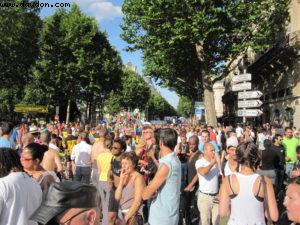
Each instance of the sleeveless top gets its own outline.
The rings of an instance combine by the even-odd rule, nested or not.
[[[169,173],[164,183],[159,188],[157,191],[157,196],[153,198],[150,208],[149,216],[149,220],[148,220],[151,225],[177,225],[179,218],[179,201],[180,197],[181,175],[181,164],[178,158],[174,152],[159,159],[159,166],[166,165],[169,169]]]
[[[121,211],[125,213],[126,212],[129,210],[133,203],[135,194],[135,182],[136,176],[133,181],[130,181],[127,185],[123,187],[122,192],[122,196],[119,203]],[[141,215],[142,213],[142,205],[141,205],[138,211]]]
[[[232,171],[229,165],[229,164],[228,160],[225,164],[224,171],[224,176],[229,176],[235,173],[235,171]]]
[[[121,169],[122,165],[121,167],[121,160],[116,160],[114,156],[111,161],[111,170],[114,175],[120,177]]]
[[[230,218],[227,225],[265,225],[265,221],[263,201],[259,201],[257,198],[259,197],[253,194],[253,186],[256,180],[259,176],[258,174],[246,175],[239,173],[233,173],[235,174],[239,184],[239,193],[235,197],[231,199],[231,211]]]

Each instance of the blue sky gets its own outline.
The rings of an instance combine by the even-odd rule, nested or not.
[[[95,17],[98,23],[100,30],[107,32],[110,43],[116,47],[120,54],[124,64],[130,62],[137,67],[138,70],[141,74],[143,70],[143,65],[141,52],[127,52],[124,50],[128,44],[119,37],[122,31],[120,27],[122,20],[123,15],[121,9],[122,4],[124,0],[41,0],[38,2],[51,3],[61,3],[74,2],[78,4],[83,12],[91,16]],[[156,86],[157,89],[166,100],[173,106],[177,109],[178,100],[178,96],[174,93],[165,88],[163,88]],[[57,8],[42,8],[41,13],[41,17],[50,16]]]

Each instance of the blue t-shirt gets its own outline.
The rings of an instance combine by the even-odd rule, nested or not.
[[[8,139],[1,137],[0,138],[0,148],[10,148],[14,149],[14,145],[13,142],[12,142]]]
[[[210,144],[212,144],[216,153],[219,153],[220,150],[218,146],[215,141],[209,141]],[[200,152],[204,153],[203,149],[204,145],[204,143],[200,143],[198,146],[198,148]]]

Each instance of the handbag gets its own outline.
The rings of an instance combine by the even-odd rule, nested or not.
[[[138,213],[137,213],[129,219],[126,224],[127,225],[143,225],[144,223],[142,215]]]
[[[263,185],[264,191],[264,207],[266,211],[267,215],[267,225],[274,225],[274,224],[270,217],[270,212],[268,202],[267,187],[265,180],[265,177],[264,176],[260,176],[262,177],[262,181],[261,179]]]

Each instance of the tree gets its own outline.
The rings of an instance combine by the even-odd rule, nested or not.
[[[119,108],[132,109],[139,108],[140,110],[144,110],[150,96],[150,89],[147,83],[143,80],[141,76],[130,69],[124,68],[123,70],[124,74],[121,80],[121,88],[117,91],[111,92],[107,99],[106,104],[109,113],[116,113],[121,109]]]
[[[121,67],[121,60],[118,54],[110,45],[105,34],[98,29],[96,20],[81,13],[79,7],[73,4],[69,12],[64,9],[59,9],[51,16],[45,19],[41,33],[40,40],[40,55],[35,72],[35,76],[39,83],[43,84],[43,88],[48,96],[49,105],[68,105],[67,110],[67,122],[69,117],[71,102],[84,101],[88,108],[89,116],[96,107],[96,101],[100,100],[112,90],[118,87],[119,81],[122,74]]]
[[[148,118],[149,120],[154,119],[152,120],[158,119],[156,118],[162,119],[166,116],[176,116],[177,114],[177,113],[173,107],[159,94],[155,92],[151,92],[151,94],[149,100],[147,104]]]
[[[250,48],[259,54],[276,42],[276,34],[284,29],[288,15],[289,0],[269,0],[255,1],[249,0],[239,1],[205,0],[196,0],[177,1],[173,0],[165,1],[158,0],[152,1],[125,0],[123,7],[124,17],[122,38],[130,44],[129,50],[142,50],[144,59],[145,74],[155,77],[176,90],[181,94],[188,96],[195,100],[197,95],[191,86],[198,89],[200,97],[203,93],[205,107],[206,123],[216,126],[216,118],[212,86],[214,82],[225,77],[233,67],[233,63],[239,57],[244,58]],[[185,85],[178,80],[184,80]]]
[[[193,107],[191,100],[188,97],[184,96],[180,96],[177,108],[177,110],[179,114],[180,115],[184,117],[189,117],[191,115]]]
[[[12,119],[13,114],[14,104],[18,102],[23,93],[24,85],[28,82],[32,80],[32,68],[38,56],[38,32],[41,25],[41,21],[38,15],[40,9],[34,8],[10,7],[2,7],[0,11],[0,81],[1,79],[0,90],[1,108],[6,108],[3,112],[1,109],[1,115],[11,117],[7,119]],[[9,3],[14,3],[14,0],[6,0],[0,4]],[[8,114],[4,113],[6,109],[9,113]],[[29,2],[28,0],[23,2]]]

